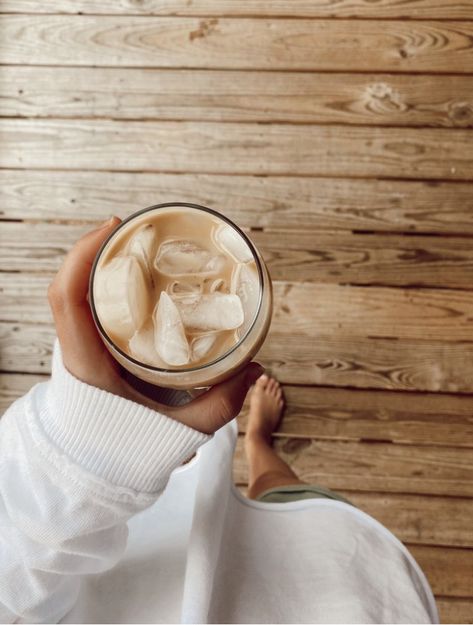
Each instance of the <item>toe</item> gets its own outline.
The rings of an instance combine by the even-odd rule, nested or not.
[[[256,385],[262,389],[264,389],[266,388],[269,381],[268,375],[264,374],[257,379],[256,384]]]

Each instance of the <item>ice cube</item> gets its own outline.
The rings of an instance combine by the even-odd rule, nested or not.
[[[225,280],[224,280],[220,278],[215,279],[210,286],[209,291],[211,293],[218,291],[219,292],[224,292],[226,289],[226,285]]]
[[[148,274],[151,281],[152,281],[152,260],[156,243],[156,230],[154,224],[146,224],[137,230],[130,240],[126,250],[126,254],[134,256],[140,261],[144,269]]]
[[[175,281],[168,285],[167,289],[167,293],[171,296],[187,295],[196,294],[202,293],[203,289],[203,284],[200,282],[193,282]]]
[[[232,278],[231,292],[236,294],[240,298],[244,312],[244,322],[238,329],[238,335],[243,336],[249,328],[255,316],[257,309],[260,295],[259,278],[255,267],[251,264],[239,264],[235,269]]]
[[[208,331],[217,331],[235,329],[239,327],[244,321],[244,315],[240,298],[236,295],[215,292],[208,294],[187,296],[174,298],[175,303],[179,311],[185,327],[197,330]]]
[[[246,241],[229,225],[221,225],[215,233],[215,239],[218,245],[235,260],[240,263],[244,263],[253,260],[253,255]]]
[[[129,340],[135,331],[140,329],[149,313],[150,302],[148,285],[139,262],[134,256],[116,256],[96,271],[94,282],[94,295],[95,305],[99,319],[107,332],[111,337],[121,340]]]
[[[189,345],[185,334],[184,327],[180,314],[174,302],[166,292],[162,291],[154,313],[155,333],[155,346],[156,350],[163,360],[170,365],[177,366],[188,364],[190,359],[190,354]]]
[[[212,348],[216,341],[217,337],[217,333],[213,333],[209,334],[204,334],[197,337],[193,339],[191,344],[192,358],[193,361],[197,361],[203,359],[208,353]]]
[[[133,335],[129,342],[129,351],[134,358],[145,364],[157,367],[164,368],[168,366],[159,355],[156,350],[155,346],[154,327],[152,319],[149,319],[142,328]]]
[[[161,244],[156,259],[156,267],[161,273],[171,276],[200,275],[198,274],[215,274],[223,270],[226,261],[224,256],[212,254],[209,250],[203,248],[195,242],[191,240],[168,240]]]

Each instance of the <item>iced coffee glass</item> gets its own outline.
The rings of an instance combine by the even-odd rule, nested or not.
[[[133,214],[118,225],[101,247],[94,262],[90,278],[89,297],[93,317],[101,337],[113,357],[131,374],[144,381],[160,387],[188,390],[208,387],[224,380],[238,372],[256,355],[268,332],[272,311],[272,289],[270,277],[261,255],[246,235],[228,218],[209,208],[189,203],[167,203],[152,206]]]

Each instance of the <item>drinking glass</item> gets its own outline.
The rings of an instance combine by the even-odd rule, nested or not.
[[[268,270],[260,253],[245,233],[227,217],[216,211],[200,205],[181,202],[152,205],[131,215],[122,221],[103,243],[94,261],[91,273],[89,287],[89,301],[94,321],[100,335],[108,350],[124,369],[140,380],[159,387],[182,390],[203,389],[219,383],[240,371],[256,354],[262,345],[269,330],[272,312],[272,285]],[[139,361],[121,349],[107,333],[100,321],[96,308],[94,296],[94,279],[101,259],[110,247],[116,243],[119,238],[125,237],[129,228],[139,222],[146,225],[158,211],[184,210],[194,212],[196,220],[202,212],[209,214],[228,225],[246,242],[253,256],[259,280],[259,300],[253,320],[245,334],[227,351],[213,360],[200,365],[176,369],[155,367]]]

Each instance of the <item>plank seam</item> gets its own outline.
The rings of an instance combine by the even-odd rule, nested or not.
[[[446,449],[473,449],[473,444],[466,444],[462,445],[458,444],[453,445],[427,441],[423,442],[415,441],[416,442],[402,441],[398,441],[386,439],[375,439],[350,437],[318,436],[304,435],[300,434],[298,435],[282,433],[273,433],[274,439],[291,439],[316,441],[349,442],[357,442],[365,445],[388,444],[398,447],[424,447]],[[244,436],[244,431],[241,429],[240,434]]]
[[[9,165],[0,168],[1,172],[22,172],[26,171],[41,172],[71,172],[91,175],[95,173],[132,174],[143,176],[169,175],[176,176],[199,176],[203,175],[213,177],[252,178],[256,179],[265,178],[282,178],[286,180],[305,178],[313,180],[364,180],[375,181],[379,183],[390,183],[397,182],[407,184],[423,184],[433,187],[441,185],[456,185],[465,187],[469,180],[444,178],[406,178],[395,176],[389,178],[377,176],[372,177],[328,174],[306,174],[300,175],[279,173],[275,174],[259,173],[234,173],[189,171],[145,170],[102,169],[98,170],[78,168],[74,169],[55,167],[22,167]],[[385,231],[375,231],[363,229],[357,230],[347,228],[343,230],[370,234]],[[442,233],[427,233],[430,235],[447,236]],[[328,227],[323,230],[330,230]]]
[[[376,21],[391,22],[408,20],[410,22],[472,23],[472,18],[452,18],[446,17],[442,18],[402,15],[395,17],[358,16],[359,15],[345,16],[324,15],[317,16],[309,15],[302,12],[295,15],[283,15],[275,13],[260,14],[238,13],[223,13],[219,12],[206,14],[184,12],[163,14],[150,12],[124,13],[97,13],[80,11],[74,12],[38,12],[4,11],[0,10],[0,15],[34,17],[40,16],[69,17],[104,17],[139,17],[146,18],[150,17],[164,19],[192,18],[197,19],[208,19],[217,18],[227,20],[265,20],[270,19],[274,20],[295,21],[301,20],[314,21]]]
[[[359,443],[364,446],[368,446],[373,447],[377,445],[391,445],[398,448],[405,447],[403,448],[420,447],[439,448],[443,450],[462,450],[471,449],[471,447],[447,444],[443,445],[436,443],[429,443],[428,441],[421,443],[395,442],[391,440],[380,440],[358,439],[340,438],[304,435],[295,436],[281,433],[273,433],[273,437],[280,440],[287,439],[307,440],[313,442],[319,441],[324,442],[330,441],[330,442],[343,444],[348,443]],[[469,499],[466,495],[433,495],[436,496],[443,496],[456,498]],[[246,434],[242,431],[238,431],[238,438],[244,438]]]
[[[204,73],[223,72],[266,73],[270,75],[278,72],[296,74],[312,74],[316,73],[350,75],[353,74],[369,75],[375,77],[383,78],[409,76],[413,74],[418,74],[422,75],[425,71],[415,70],[409,72],[401,70],[397,71],[389,70],[349,70],[343,69],[323,70],[295,69],[287,70],[283,69],[255,68],[245,68],[191,67],[191,68],[176,66],[171,67],[167,66],[163,67],[141,66],[93,65],[69,65],[58,63],[53,64],[49,63],[40,63],[36,64],[22,63],[0,62],[0,67],[15,67],[57,69],[96,69],[94,70],[107,69],[120,71],[123,70],[137,70],[153,72],[157,70],[170,73],[182,71],[195,71]],[[438,74],[460,78],[469,76],[471,73],[457,72],[453,71],[445,72],[432,71],[432,75]]]
[[[191,66],[183,65],[184,66],[163,67],[158,65],[154,66],[126,65],[113,65],[79,64],[70,65],[60,64],[52,64],[14,63],[11,62],[7,63],[0,63],[0,67],[31,67],[52,68],[56,67],[61,68],[89,68],[118,69],[122,70],[126,69],[172,71],[187,70],[210,71],[216,71],[258,73],[263,71],[269,73],[290,73],[311,74],[315,73],[332,74],[355,74],[359,75],[388,74],[395,76],[405,75],[408,76],[421,76],[425,75],[432,76],[438,75],[464,77],[473,75],[473,71],[461,72],[453,72],[441,70],[415,70],[409,71],[401,70],[397,71],[391,70],[387,71],[373,70],[359,70],[333,69],[329,70],[321,68],[303,69],[305,68],[277,68],[273,69],[254,67],[253,68],[216,66],[212,67]]]
[[[368,490],[357,490],[346,488],[336,488],[335,491],[346,493],[350,496],[350,493],[355,495],[366,496],[366,495],[383,497],[388,498],[399,497],[416,499],[421,498],[430,499],[434,498],[452,500],[462,500],[469,503],[472,498],[461,495],[452,495],[425,493],[421,493],[390,491]],[[431,543],[414,543],[417,544],[424,544],[427,546],[437,546],[450,549],[457,549],[459,548],[473,551],[473,543],[459,546],[458,544],[438,544],[434,545]],[[248,483],[246,482],[235,481],[234,484],[238,487],[248,487]]]
[[[42,120],[47,119],[52,122],[59,121],[91,121],[96,120],[100,121],[113,122],[110,126],[117,122],[119,126],[131,121],[136,125],[140,124],[147,125],[156,125],[156,120],[164,126],[169,126],[175,124],[185,123],[189,125],[204,123],[208,126],[242,126],[242,125],[263,127],[275,125],[283,127],[300,126],[321,126],[325,128],[338,128],[342,129],[346,126],[355,126],[369,129],[378,128],[382,131],[391,126],[384,125],[374,126],[370,124],[349,124],[342,122],[323,122],[319,123],[306,121],[295,122],[291,121],[275,121],[277,120],[266,121],[237,120],[179,119],[181,118],[157,120],[149,118],[119,118],[103,116],[96,117],[88,116],[84,117],[80,116],[68,117],[53,115],[46,118],[42,117],[25,115],[17,115],[13,116],[0,114],[0,118],[5,121],[30,120]],[[462,132],[467,133],[471,131],[471,128],[467,126],[453,126],[451,127],[441,126],[439,127],[434,127],[438,134],[450,135],[454,130],[458,134]],[[418,125],[415,129],[431,131],[434,128],[430,125]],[[393,128],[404,127],[395,124]]]
[[[168,169],[121,169],[97,168],[84,170],[83,168],[73,167],[49,167],[45,168],[40,166],[17,167],[9,165],[8,167],[0,168],[1,170],[12,171],[44,171],[67,172],[86,172],[90,174],[97,172],[101,173],[146,174],[193,175],[205,175],[212,176],[216,175],[238,177],[273,178],[313,179],[354,180],[371,180],[391,182],[395,181],[404,182],[431,182],[446,183],[455,182],[464,184],[473,180],[473,170],[470,177],[460,178],[418,178],[380,177],[375,174],[371,176],[341,175],[330,175],[296,174],[287,172],[267,173],[263,174],[243,172],[235,172],[231,170],[216,172],[212,170],[185,171]],[[439,130],[449,130],[447,129],[436,129]]]
[[[234,125],[255,124],[261,126],[281,125],[288,126],[304,126],[337,127],[354,127],[371,129],[375,128],[388,129],[404,128],[417,129],[435,129],[451,131],[465,131],[473,129],[473,122],[465,125],[427,124],[384,124],[380,123],[374,124],[338,121],[336,122],[314,121],[300,120],[302,121],[273,118],[269,121],[258,119],[226,119],[217,121],[204,117],[200,118],[194,117],[127,117],[80,115],[61,116],[57,115],[51,116],[38,114],[34,115],[20,114],[13,116],[0,113],[0,120],[39,120],[66,121],[70,120],[79,121],[101,121],[151,123],[162,122],[177,123],[182,122],[228,124]]]
[[[417,292],[427,291],[458,292],[467,294],[473,292],[473,288],[458,286],[451,287],[445,286],[432,286],[420,284],[410,284],[400,285],[387,282],[369,282],[365,283],[337,282],[320,282],[308,280],[301,280],[296,283],[303,285],[328,284],[335,286],[355,288],[375,288],[403,290],[413,290]],[[53,277],[57,272],[50,269],[36,269],[33,267],[26,269],[4,269],[0,268],[0,274],[23,274],[32,276],[40,276]],[[369,340],[399,340],[399,337],[394,336],[370,335],[364,337]],[[58,225],[84,225],[82,224],[57,224],[57,219],[53,222]],[[472,341],[454,341],[457,342],[473,342],[473,338]],[[5,222],[8,220],[0,220]],[[446,341],[450,343],[453,341]]]

